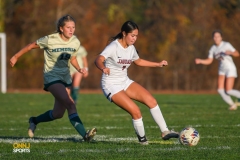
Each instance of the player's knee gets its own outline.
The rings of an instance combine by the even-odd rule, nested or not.
[[[54,118],[56,119],[60,119],[64,116],[62,115],[58,115]]]
[[[155,98],[153,96],[149,96],[145,98],[147,99],[145,101],[146,105],[150,107],[151,108],[157,106],[157,102]]]
[[[132,119],[138,119],[142,117],[141,113],[134,113],[130,116],[132,116]]]
[[[64,113],[63,114],[61,113],[56,113],[55,115],[54,113],[54,117],[53,115],[54,119],[61,119],[63,117]]]
[[[63,100],[64,107],[65,105],[67,109],[70,109],[75,108],[75,105],[73,101],[68,97]]]
[[[157,106],[157,102],[155,98],[153,98],[151,102],[153,103],[150,105],[154,106]]]
[[[131,113],[132,118],[134,119],[138,119],[142,117],[140,109],[138,108],[139,109],[135,109],[134,112]]]

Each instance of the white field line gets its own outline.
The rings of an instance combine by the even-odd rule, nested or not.
[[[178,126],[169,126],[168,128],[172,129],[177,128],[182,128],[182,129],[186,127],[192,127],[196,129],[201,127],[208,128],[234,128],[238,129],[240,126],[240,124],[236,124],[238,125],[194,125]],[[116,129],[122,130],[128,128],[134,128],[131,126],[126,127],[128,126],[121,127],[115,126],[93,126],[96,128],[99,130],[99,129],[104,130],[102,129],[107,130],[118,130]],[[6,129],[4,128],[0,128],[0,131],[13,131],[26,130],[26,128],[20,127],[18,128],[10,128]],[[71,130],[74,128],[70,127],[62,127],[58,128],[53,129],[55,130]],[[146,129],[149,128],[153,129],[154,128],[159,129],[159,127],[157,126],[147,126],[143,127]],[[42,129],[47,130],[52,130],[52,127],[45,127]],[[37,130],[41,130],[40,126]],[[179,130],[174,130],[177,131]],[[180,133],[180,130],[179,131]]]
[[[197,129],[198,127],[217,128],[236,128],[240,127],[240,124],[232,125],[212,125],[214,124],[204,125],[198,124],[192,125],[188,124],[190,125],[182,126],[170,126],[167,128],[179,128],[190,127],[190,126],[195,128]],[[132,126],[126,127],[110,126],[95,126],[96,128],[101,129],[121,129],[128,128],[132,128]],[[145,128],[160,128],[156,125],[157,126],[146,126],[145,124]]]
[[[180,128],[189,127],[193,127],[197,129],[198,127],[217,128],[236,128],[240,127],[240,124],[232,125],[212,125],[214,124],[204,125],[198,124],[192,125],[188,124],[190,125],[182,126],[169,126],[167,127],[171,129],[174,128]],[[114,126],[93,126],[96,127],[98,129],[106,129],[108,130],[115,129],[113,130],[118,129],[132,128],[132,126],[126,127],[127,126],[122,127]],[[10,128],[6,129],[0,128],[0,130],[5,131],[13,131],[22,129],[26,129],[27,128],[20,127],[18,128]],[[55,128],[55,130],[70,130],[74,128],[71,127],[63,127],[59,128]],[[157,126],[145,126],[145,128],[160,128]],[[44,127],[45,131],[47,129],[53,129],[50,127]],[[41,130],[41,128],[38,128],[38,130]]]
[[[30,139],[32,138],[22,137],[4,136],[0,136],[0,142],[5,143],[24,142],[38,143],[57,142],[77,141],[81,141],[82,137],[78,135],[54,135],[52,136],[37,136],[36,138]],[[107,137],[102,135],[96,135],[95,138],[98,141],[122,141],[131,143],[134,142],[132,141],[137,142],[137,138],[136,137],[122,138],[113,138],[117,135],[113,136],[109,135]],[[192,125],[192,127],[196,128],[200,127],[215,128],[223,128],[225,127],[230,128],[228,127],[235,128],[239,128],[240,124],[234,125],[202,125],[198,124],[196,125]],[[230,138],[240,138],[240,135],[235,136],[229,135],[224,137],[214,136],[204,136],[200,134],[201,135],[201,139],[208,138],[214,139],[218,139],[223,138],[221,139]],[[125,129],[130,127],[128,127],[107,126],[103,127],[98,126],[95,128],[102,129],[112,130],[121,129]],[[24,128],[11,128],[7,129],[0,129],[0,130],[4,131],[13,131],[22,129],[26,129]],[[57,129],[58,130],[70,130],[74,128],[70,127],[62,127]],[[156,126],[145,126],[145,128],[159,128]],[[174,128],[181,128],[178,126],[171,126]],[[164,143],[161,141],[156,141],[158,142],[153,142],[156,143]],[[46,129],[53,129],[44,127],[44,131]],[[39,131],[42,128],[38,128]]]
[[[48,143],[65,142],[69,142],[73,141],[76,142],[80,142],[82,141],[82,137],[79,135],[55,135],[50,136],[38,136],[34,138],[20,137],[1,137],[0,135],[0,143],[8,143],[12,144],[16,142],[17,143]],[[135,137],[128,137],[116,138],[115,136],[111,135],[97,135],[93,138],[97,141],[95,142],[115,142],[134,143],[138,143],[137,138]],[[150,139],[149,143],[156,144],[179,144],[178,140],[177,139],[173,141],[167,141],[159,140],[151,141]],[[213,136],[207,136],[205,137],[201,136],[201,139],[220,139],[231,138],[238,139],[240,138],[240,134],[239,136],[233,136],[221,137],[217,136],[211,137]]]

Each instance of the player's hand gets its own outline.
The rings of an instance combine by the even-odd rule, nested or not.
[[[78,70],[80,74],[81,72],[83,75],[87,72],[85,68],[82,68]]]
[[[108,68],[103,68],[102,71],[104,74],[108,76],[110,73],[110,69]]]
[[[164,60],[159,63],[159,67],[163,67],[168,65],[168,62],[165,60]]]
[[[234,53],[229,50],[225,51],[225,54],[228,55],[232,55],[232,53]]]
[[[201,64],[201,59],[197,58],[195,60],[196,65],[197,64]]]
[[[84,78],[88,77],[89,73],[87,69],[84,75],[83,73],[83,76]]]
[[[12,67],[16,64],[17,60],[18,60],[16,56],[13,56],[10,60],[10,64]]]

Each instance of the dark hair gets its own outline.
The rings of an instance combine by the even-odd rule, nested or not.
[[[137,24],[132,21],[127,21],[122,25],[121,30],[122,31],[116,35],[117,36],[112,37],[109,39],[109,43],[117,39],[119,39],[123,38],[123,34],[122,32],[125,32],[126,34],[130,33],[134,30],[136,29],[139,30],[138,26],[137,25]]]
[[[65,24],[65,22],[73,21],[75,24],[76,22],[73,17],[69,15],[66,15],[62,17],[58,20],[57,25],[57,31],[58,33],[62,33],[60,29],[61,26],[62,28]]]
[[[212,33],[212,39],[214,37],[215,33],[219,33],[222,37],[222,33],[221,30],[214,30]]]

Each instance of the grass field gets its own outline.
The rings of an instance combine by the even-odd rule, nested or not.
[[[169,128],[178,131],[187,126],[191,126],[195,128],[199,131],[201,138],[199,144],[194,147],[189,147],[179,144],[177,139],[166,141],[161,140],[160,135],[160,131],[153,120],[148,109],[144,105],[139,104],[142,112],[146,135],[151,144],[147,146],[141,146],[138,142],[132,126],[131,117],[125,112],[106,100],[102,94],[81,94],[77,108],[80,116],[86,128],[96,127],[98,132],[95,138],[96,142],[92,143],[83,143],[80,137],[70,123],[66,113],[62,119],[46,123],[39,124],[35,133],[35,138],[31,139],[27,137],[28,120],[30,116],[35,116],[52,108],[53,102],[53,97],[49,94],[19,94],[9,93],[7,94],[0,94],[0,159],[43,159],[68,159],[66,160],[75,159],[137,159],[210,159],[240,159],[240,109],[236,111],[228,111],[228,107],[218,95],[211,94],[207,95],[167,94],[162,95],[158,94],[154,95],[158,101]],[[13,147],[14,143],[23,143],[30,144],[30,153],[13,153]]]

